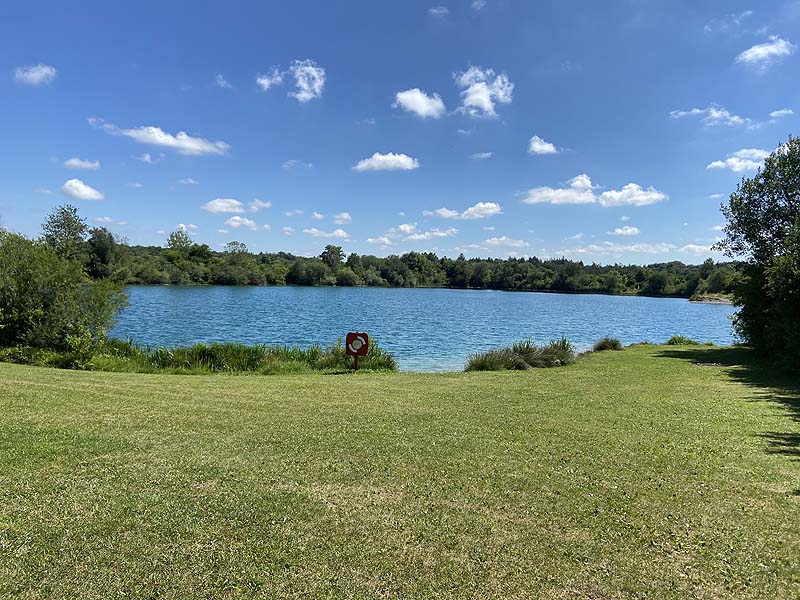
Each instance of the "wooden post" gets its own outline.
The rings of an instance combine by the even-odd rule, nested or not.
[[[359,366],[359,357],[360,356],[356,355],[354,357],[354,370],[358,370]]]

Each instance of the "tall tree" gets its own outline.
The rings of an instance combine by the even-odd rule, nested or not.
[[[324,251],[320,254],[320,258],[326,263],[333,273],[337,273],[336,272],[344,259],[345,255],[341,246],[330,245],[326,245]]]
[[[78,210],[75,206],[67,204],[62,206],[56,207],[42,224],[43,238],[46,244],[55,250],[60,256],[70,259],[79,259],[83,253],[83,246],[88,228],[85,220],[79,216]]]

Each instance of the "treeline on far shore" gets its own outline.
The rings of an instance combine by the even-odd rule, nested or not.
[[[58,207],[44,224],[44,240],[83,263],[88,275],[95,279],[109,279],[128,285],[268,285],[468,288],[523,291],[573,292],[685,297],[727,294],[733,291],[739,279],[735,263],[715,263],[711,258],[699,265],[688,265],[678,261],[641,266],[588,264],[563,258],[546,260],[536,258],[476,259],[439,257],[431,252],[412,252],[384,257],[343,253],[341,246],[327,245],[318,257],[302,257],[283,252],[254,254],[242,242],[230,242],[221,252],[194,242],[185,231],[170,233],[163,247],[127,245],[103,227],[89,229],[72,206]]]

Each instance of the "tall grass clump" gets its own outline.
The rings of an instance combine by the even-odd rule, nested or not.
[[[668,345],[701,345],[698,341],[688,337],[680,335],[674,335],[665,343]]]
[[[83,356],[81,361],[76,361],[71,354],[21,347],[0,350],[0,360],[25,364],[89,370],[131,372],[192,374],[229,373],[283,374],[316,371],[345,371],[352,368],[353,359],[347,356],[341,339],[334,344],[318,345],[302,348],[277,345],[248,345],[240,343],[199,343],[191,346],[174,348],[156,347],[139,347],[130,341],[110,340],[94,348],[91,356]],[[367,356],[360,358],[359,369],[374,371],[397,371],[395,358],[372,340]]]
[[[558,340],[554,340],[543,346],[538,346],[531,340],[523,340],[515,343],[508,347],[490,350],[485,352],[473,354],[468,357],[465,371],[525,370],[536,368],[547,368],[570,364],[575,361],[575,354],[571,343],[565,337]]]
[[[611,350],[616,351],[620,351],[623,349],[623,345],[619,339],[607,337],[604,337],[593,345],[592,351],[597,352]]]

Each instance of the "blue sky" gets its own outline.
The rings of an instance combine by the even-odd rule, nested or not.
[[[798,129],[800,115],[799,56],[800,2],[634,0],[607,2],[476,0],[417,2],[40,2],[5,1],[0,9],[0,128],[3,132],[0,226],[33,236],[54,205],[72,202],[91,223],[101,224],[135,244],[163,244],[168,231],[185,226],[196,240],[217,249],[235,238],[254,250],[318,254],[327,242],[342,245],[346,251],[382,255],[427,249],[451,256],[565,256],[591,262],[698,262],[708,257],[722,220],[718,204],[773,149]]]

